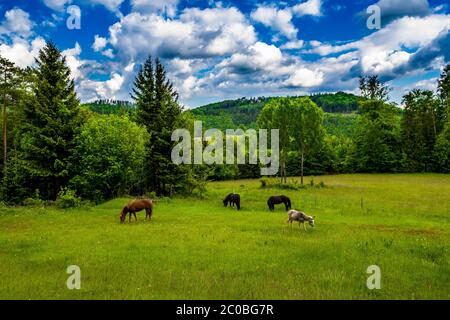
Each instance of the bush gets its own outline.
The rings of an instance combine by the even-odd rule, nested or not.
[[[81,202],[80,198],[78,198],[73,190],[66,188],[59,192],[56,202],[57,207],[64,209],[77,207],[80,206]]]
[[[40,196],[39,189],[36,189],[34,197],[31,197],[27,198],[23,201],[23,205],[26,206],[35,207],[42,206],[44,205],[44,201],[40,199]]]
[[[304,189],[307,187],[304,185],[302,185],[297,182],[299,181],[294,180],[286,183],[279,183],[275,185],[276,187],[280,189],[291,190],[297,190]]]
[[[269,179],[266,177],[264,177],[260,179],[261,185],[262,188],[268,187],[267,186],[269,183]]]
[[[309,183],[310,184],[301,185],[298,180],[299,179],[292,178],[288,179],[286,183],[280,183],[280,180],[277,178],[272,178],[264,177],[260,179],[262,189],[263,188],[274,188],[286,190],[300,190],[308,188],[323,188],[327,187],[323,181],[321,181],[317,185],[314,181],[314,177],[312,177]]]
[[[147,193],[147,197],[150,199],[157,199],[157,197],[156,192],[152,191]]]
[[[23,202],[23,205],[29,207],[36,207],[41,206],[43,205],[43,201],[39,199],[30,198],[26,198]]]

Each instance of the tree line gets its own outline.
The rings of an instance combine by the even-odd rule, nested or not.
[[[210,166],[176,165],[171,162],[172,141],[171,134],[177,128],[192,129],[195,118],[191,112],[185,112],[178,101],[178,95],[160,60],[148,57],[136,76],[131,94],[134,107],[124,112],[96,112],[81,106],[65,59],[61,51],[50,41],[39,53],[34,68],[19,69],[12,62],[0,57],[0,96],[2,107],[2,151],[0,199],[6,203],[21,203],[26,199],[56,200],[73,196],[99,201],[126,194],[140,195],[149,193],[165,196],[180,194],[204,193],[206,179],[258,178],[260,170],[258,165],[216,165]],[[375,76],[362,77],[360,81],[361,96],[352,114],[328,117],[315,101],[332,109],[329,96],[265,98],[255,102],[265,104],[257,116],[255,128],[280,129],[280,164],[279,177],[285,183],[288,176],[302,176],[330,173],[365,172],[450,172],[450,65],[443,70],[438,82],[438,91],[414,90],[403,97],[403,109],[389,102],[389,89]],[[349,105],[353,97],[341,93],[341,109]],[[325,130],[324,124],[331,124],[334,130]],[[129,107],[127,103],[117,103],[118,107]],[[247,105],[247,101],[242,98],[241,105]],[[254,108],[250,106],[249,113],[255,113]],[[91,105],[102,106],[102,101]]]
[[[317,95],[310,97],[292,97],[274,98],[268,101],[258,115],[257,127],[280,130],[280,165],[279,178],[285,184],[288,176],[299,176],[302,184],[304,175],[316,175],[342,173],[406,173],[427,172],[450,173],[450,121],[449,117],[450,73],[450,64],[443,69],[437,84],[438,89],[437,94],[429,90],[413,90],[403,97],[402,108],[389,101],[390,88],[382,83],[377,75],[360,77],[360,90],[361,94],[354,112],[349,114],[342,113],[336,114],[325,113],[323,106],[334,110],[323,100],[321,107],[313,101],[321,98],[330,101],[336,97],[332,95]],[[211,177],[218,180],[249,178],[259,178],[258,167],[250,165],[225,166],[213,166]],[[339,95],[341,101],[350,100],[351,96]],[[349,106],[348,101],[341,106]]]
[[[176,127],[189,127],[193,120],[180,106],[177,95],[162,63],[149,57],[136,77],[132,94],[137,112],[101,115],[81,107],[69,69],[61,52],[51,41],[39,52],[34,68],[20,69],[6,59],[0,57],[0,94],[2,98],[2,116],[3,148],[1,199],[5,203],[21,203],[26,199],[38,199],[52,201],[69,196],[73,196],[99,201],[126,194],[144,194],[149,193],[166,196],[176,193],[191,193],[203,188],[201,172],[190,166],[174,166],[170,159],[172,143],[169,136]],[[120,108],[129,104],[116,103]]]
[[[324,133],[324,113],[310,98],[275,98],[265,106],[260,115],[258,120],[262,127],[280,128],[280,144],[281,180],[286,182],[286,175],[300,175],[302,185],[305,166],[310,174],[361,172],[377,173],[394,172],[433,172],[450,173],[450,123],[449,114],[450,64],[443,71],[438,82],[438,94],[428,90],[414,90],[403,97],[404,109],[399,108],[396,104],[387,102],[390,88],[381,83],[377,75],[360,77],[360,90],[363,97],[358,106],[358,121],[350,139]]]

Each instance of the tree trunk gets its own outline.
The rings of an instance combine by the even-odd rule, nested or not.
[[[286,158],[284,154],[284,153],[282,154],[281,163],[280,173],[281,179],[281,183],[285,183],[287,182],[286,173]]]
[[[302,152],[301,155],[301,184],[303,187],[304,183],[304,152]]]
[[[283,173],[284,175],[283,170],[283,160],[281,160],[280,169],[280,182],[282,185],[283,181]]]
[[[57,200],[59,191],[60,191],[60,182],[59,177],[55,176],[53,178],[53,191],[52,200]]]
[[[3,126],[2,131],[3,145],[3,166],[4,178],[6,177],[7,167],[7,117],[6,98],[6,93],[4,93],[3,96]]]
[[[285,167],[284,163],[285,159],[284,158],[283,151],[281,151],[280,168],[280,182],[281,184],[284,183],[284,165]]]

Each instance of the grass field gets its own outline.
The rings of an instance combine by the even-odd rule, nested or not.
[[[260,188],[259,180],[210,183],[205,200],[174,199],[156,204],[153,222],[144,222],[145,213],[138,213],[138,222],[121,225],[117,216],[126,199],[117,199],[98,206],[63,211],[52,208],[1,208],[0,216],[0,299],[450,299],[450,175],[348,175],[316,177],[316,182],[323,180],[328,187],[291,191]],[[289,229],[286,223],[287,216],[281,205],[273,214],[266,209],[268,195],[285,194],[291,197],[294,207],[316,216],[316,227],[305,232],[297,227]],[[81,267],[81,290],[68,290],[66,269],[70,264]],[[381,290],[369,290],[366,286],[368,265],[378,265],[381,269]],[[223,207],[222,198],[232,191],[240,193],[243,209],[239,212]]]

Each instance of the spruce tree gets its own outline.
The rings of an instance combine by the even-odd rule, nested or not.
[[[447,103],[450,102],[450,64],[448,64],[444,69],[442,73],[438,82],[438,89],[441,99],[446,101]]]
[[[438,89],[439,95],[441,99],[443,111],[443,117],[442,121],[444,125],[448,125],[448,121],[450,121],[450,64],[448,64],[444,69],[442,73],[438,82]]]
[[[17,100],[20,93],[19,85],[20,81],[20,76],[21,70],[12,62],[0,56],[0,91],[2,107],[2,126],[3,166],[3,176],[5,179],[7,170],[8,152],[8,110]]]
[[[155,102],[155,82],[152,57],[148,57],[144,64],[141,68],[134,82],[134,87],[131,95],[136,104],[137,112],[137,122],[145,126],[145,127],[149,133],[158,131],[158,126],[161,124],[160,113]],[[155,185],[152,184],[155,180],[155,175],[154,164],[151,156],[152,152],[154,136],[150,135],[149,139],[146,143],[146,152],[144,166],[144,176],[142,180],[143,187],[147,192],[151,189],[155,189]]]
[[[403,97],[403,101],[405,106],[404,113],[401,124],[402,139],[403,149],[406,155],[406,161],[407,169],[414,172],[421,171],[431,171],[432,167],[432,161],[433,149],[438,135],[442,129],[440,102],[435,97],[433,91],[414,90]]]
[[[389,98],[389,93],[392,89],[387,86],[383,85],[383,84],[379,79],[378,75],[373,75],[371,76],[361,76],[359,82],[359,86],[362,96],[368,99],[372,100],[376,100],[387,101]]]
[[[153,191],[158,194],[167,195],[171,195],[178,182],[183,180],[180,172],[182,168],[172,163],[171,158],[171,152],[173,145],[171,138],[172,133],[180,123],[182,109],[178,103],[178,93],[174,90],[172,82],[167,78],[165,69],[159,59],[156,59],[155,68],[151,56],[146,61],[135,79],[132,97],[135,101],[137,106],[137,118],[138,122],[145,126],[149,134],[149,138],[146,149],[146,157],[144,185],[145,191]]]
[[[450,63],[444,69],[442,73],[438,82],[438,88],[439,96],[441,101],[442,113],[442,126],[443,128],[437,139],[434,152],[434,159],[436,166],[436,170],[439,172],[450,173]]]
[[[36,67],[33,72],[35,80],[32,86],[33,97],[26,103],[24,113],[25,123],[23,129],[24,134],[23,143],[23,156],[28,172],[34,184],[33,188],[38,189],[42,198],[55,200],[61,187],[65,186],[71,176],[69,159],[73,149],[74,137],[79,126],[79,102],[74,87],[74,82],[71,78],[70,71],[62,54],[52,42],[48,42],[44,48],[40,50],[36,63]]]

